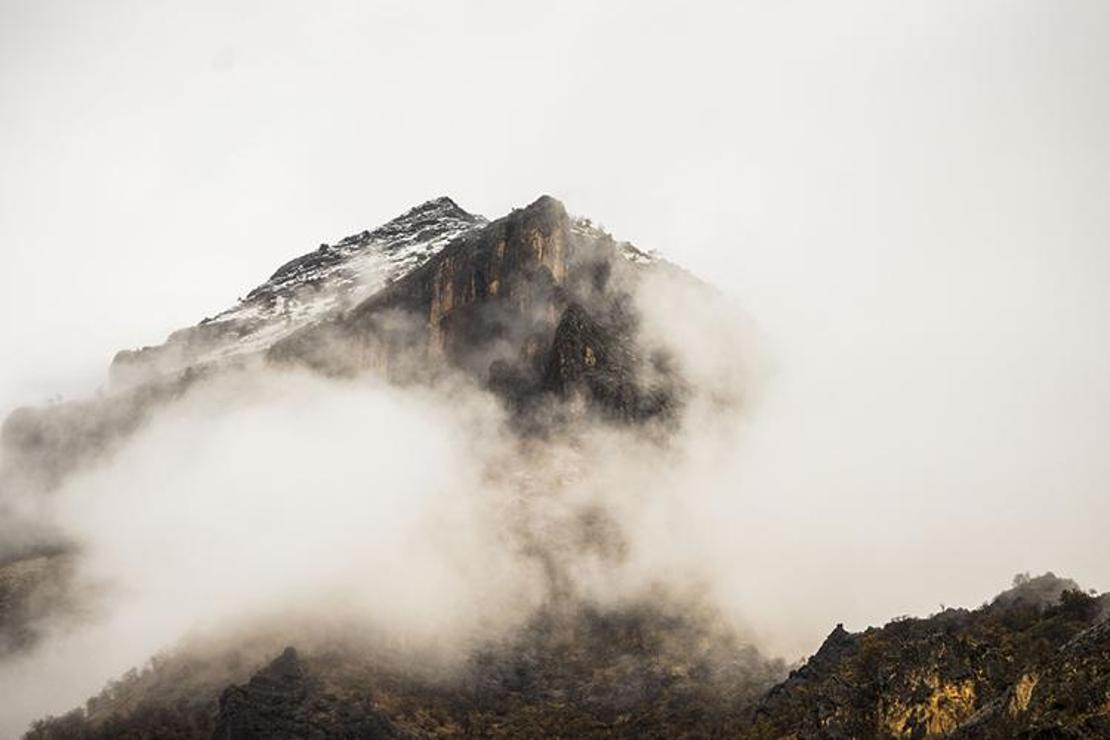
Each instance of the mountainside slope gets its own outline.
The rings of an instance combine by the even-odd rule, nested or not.
[[[637,274],[647,269],[678,270],[625,243],[619,243],[587,222],[570,218],[559,201],[547,197],[492,223],[463,211],[447,197],[427,202],[372,232],[365,232],[289,262],[233,308],[173,335],[162,345],[118,353],[112,363],[110,392],[91,400],[14,410],[0,428],[4,465],[0,472],[0,486],[51,488],[89,459],[109,453],[144,423],[153,410],[180,397],[198,381],[226,369],[263,361],[284,366],[294,364],[331,374],[383,371],[395,382],[415,382],[448,369],[461,370],[522,405],[553,391],[564,397],[582,390],[613,412],[641,416],[661,412],[668,403],[659,397],[665,385],[673,395],[678,389],[674,373],[661,373],[660,357],[644,358],[629,350],[634,324],[628,306]],[[577,365],[564,356],[581,323],[567,324],[553,345],[562,315],[573,302],[577,316],[588,310],[594,337],[624,350],[593,355],[595,347],[575,346],[584,356]],[[647,388],[640,385],[645,366],[654,373]]]
[[[468,213],[447,197],[440,197],[415,207],[380,227],[344,238],[334,244],[321,244],[318,250],[294,259],[279,267],[268,280],[248,293],[237,305],[193,327],[177,331],[162,345],[118,353],[112,362],[111,375],[115,386],[147,382],[192,366],[222,361],[239,355],[262,351],[292,332],[352,306],[428,261],[461,235],[487,224],[485,218]]]
[[[175,331],[163,344],[118,352],[111,362],[109,387],[95,399],[70,401],[45,407],[15,409],[0,426],[0,487],[49,490],[89,460],[110,453],[145,422],[154,410],[177,399],[198,381],[224,369],[256,362],[271,346],[298,330],[336,315],[422,265],[461,236],[488,223],[483,217],[467,213],[449,198],[443,197],[421,204],[380,227],[348,237],[290,261],[231,308],[190,327]],[[11,556],[0,542],[0,563]]]
[[[15,412],[3,423],[0,490],[47,497],[94,463],[105,464],[160,413],[210,381],[308,374],[333,386],[366,375],[396,386],[465,386],[498,403],[512,445],[484,461],[480,488],[505,487],[508,513],[491,537],[536,573],[538,595],[521,621],[471,642],[448,668],[402,656],[395,634],[364,636],[357,622],[325,637],[294,629],[278,634],[242,633],[201,649],[172,651],[116,681],[73,713],[36,722],[30,738],[198,737],[236,738],[489,736],[810,737],[1094,737],[1110,735],[1108,598],[1084,594],[1075,583],[1050,575],[1025,579],[978,610],[950,609],[924,619],[902,619],[854,635],[838,626],[813,657],[792,673],[747,642],[703,596],[680,593],[653,571],[628,592],[609,593],[631,548],[617,508],[607,510],[599,496],[571,496],[579,469],[602,468],[612,450],[594,444],[625,433],[647,448],[654,475],[665,477],[686,451],[667,457],[700,399],[713,415],[734,416],[736,377],[724,394],[697,388],[681,343],[660,342],[645,330],[644,303],[660,276],[704,296],[713,291],[673,266],[569,215],[558,200],[545,196],[492,222],[467,213],[447,198],[430,201],[388,223],[286,263],[235,307],[171,336],[165,344],[116,356],[110,388],[98,398]],[[82,552],[64,533],[28,520],[23,539],[0,543],[0,659],[35,648],[40,618],[79,611],[69,575]],[[600,489],[623,484],[602,472],[589,482]],[[368,562],[365,577],[389,563]]]

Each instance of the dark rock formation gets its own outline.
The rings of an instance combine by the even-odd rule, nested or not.
[[[632,262],[618,244],[598,231],[575,229],[562,204],[546,195],[534,203],[457,240],[425,264],[350,311],[304,329],[271,347],[267,357],[278,363],[302,363],[328,374],[349,374],[376,367],[398,380],[424,377],[442,367],[458,368],[484,381],[519,408],[528,408],[543,395],[552,393],[564,399],[577,394],[610,417],[637,421],[671,412],[679,400],[680,379],[661,357],[645,358],[636,340],[637,322],[631,299],[639,270],[650,269],[655,262]]]
[[[274,661],[254,675],[246,685],[228,687],[220,697],[216,727],[212,736],[214,740],[286,740],[316,738],[376,738],[395,737],[399,734],[371,708],[368,701],[342,701],[335,695],[324,690],[319,679],[303,667],[295,649],[289,646]]]
[[[543,371],[542,389],[564,398],[578,394],[595,403],[611,416],[627,420],[640,421],[666,414],[679,400],[677,380],[657,361],[651,368],[661,383],[652,387],[642,380],[648,368],[630,339],[634,334],[634,321],[629,317],[612,318],[606,323],[593,317],[577,303],[572,303],[564,311],[555,332]]]
[[[903,619],[853,635],[838,626],[810,660],[767,694],[756,709],[751,735],[761,737],[932,737],[952,735],[963,737],[1103,737],[1110,726],[1110,707],[1107,623],[1103,621],[1110,597],[1095,598],[1073,588],[1074,582],[1048,575],[1021,581],[990,604],[973,611],[949,609],[926,619]]]

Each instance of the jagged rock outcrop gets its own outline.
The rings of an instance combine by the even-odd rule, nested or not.
[[[1086,595],[1071,581],[1048,575],[1022,581],[979,610],[949,609],[926,619],[903,619],[853,635],[838,625],[815,655],[761,701],[755,713],[751,734],[758,737],[820,738],[825,737],[1101,737],[1110,721],[1110,695],[1108,688],[1106,613],[1110,598]]]
[[[1023,667],[1021,674],[1002,695],[992,700],[960,727],[955,736],[962,738],[988,737],[993,738],[1095,738],[1110,737],[1110,620],[1103,619],[1066,642],[1057,654]]]
[[[564,398],[578,394],[594,402],[612,416],[630,420],[642,420],[666,415],[681,399],[680,385],[674,373],[670,373],[663,356],[644,358],[630,340],[634,333],[634,317],[611,310],[608,316],[600,320],[592,316],[576,302],[565,309],[556,328],[543,370],[542,389]],[[646,381],[648,377],[657,378],[656,384]]]
[[[381,369],[397,380],[424,376],[444,366],[460,369],[480,379],[521,408],[550,392],[564,398],[579,390],[600,410],[618,418],[641,420],[666,413],[678,403],[680,380],[661,357],[646,357],[636,342],[636,316],[631,304],[638,271],[656,264],[641,253],[619,245],[601,231],[576,226],[559,201],[545,196],[526,207],[462,237],[423,265],[350,311],[308,327],[274,345],[267,356],[277,363],[302,363],[328,374],[350,374],[370,368]]]
[[[562,205],[550,197],[542,199],[452,243],[435,257],[344,314],[306,328],[276,344],[267,355],[272,361],[303,363],[327,373],[348,373],[373,368],[388,369],[393,377],[427,376],[429,360],[445,360],[479,374],[488,368],[487,354],[555,323],[553,293],[560,279],[565,277],[569,219]],[[404,361],[403,371],[394,365]]]

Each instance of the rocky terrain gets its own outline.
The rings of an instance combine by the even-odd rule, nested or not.
[[[400,277],[423,265],[459,236],[487,224],[483,217],[467,213],[449,198],[441,197],[417,206],[379,228],[346,237],[333,244],[321,244],[317,250],[294,259],[279,267],[267,281],[250,291],[237,305],[192,327],[175,332],[161,345],[117,353],[110,368],[114,386],[139,384],[195,366],[221,362],[234,357],[262,351],[294,331],[353,306]]]
[[[416,670],[377,639],[341,638],[268,641],[257,635],[203,649],[172,651],[123,677],[74,712],[36,722],[29,738],[201,737],[255,738],[484,736],[971,737],[1097,737],[1110,735],[1110,637],[1107,601],[1053,575],[1018,578],[1013,587],[977,610],[949,609],[924,619],[903,618],[856,634],[837,627],[809,660],[791,672],[741,638],[705,600],[661,587],[603,604],[574,589],[562,551],[530,533],[518,550],[542,563],[546,578],[543,602],[519,627],[476,644],[447,670]],[[636,295],[644,281],[661,274],[701,292],[713,291],[679,269],[568,214],[561,202],[546,196],[493,222],[467,213],[446,197],[423,204],[378,229],[363,232],[289,262],[231,309],[171,336],[164,344],[120,353],[112,363],[111,384],[98,398],[12,412],[0,433],[3,452],[0,487],[47,496],[79,469],[109,458],[157,414],[207,379],[251,369],[304,372],[341,380],[371,374],[403,387],[461,377],[499,399],[522,446],[558,435],[572,439],[584,423],[641,431],[665,444],[695,393],[685,357],[643,333]],[[4,543],[0,553],[0,657],[34,648],[38,616],[79,612],[79,596],[67,588],[67,570],[81,552],[61,533],[28,521],[25,540]],[[605,512],[587,508],[572,515],[563,547],[615,564],[623,558],[621,526]],[[712,407],[725,413],[737,399],[715,392]]]
[[[853,635],[837,625],[814,656],[764,697],[755,709],[750,734],[763,737],[1106,737],[1110,732],[1110,640],[1106,619],[1110,597],[1086,594],[1074,582],[1048,574],[1039,577],[1017,576],[1014,586],[977,610],[947,609],[926,619],[903,618]]]
[[[855,634],[837,626],[814,655],[782,681],[783,667],[713,627],[709,612],[668,612],[665,599],[606,612],[581,606],[570,613],[541,612],[514,638],[475,653],[455,675],[421,677],[395,667],[389,657],[346,648],[304,652],[294,646],[272,649],[271,659],[252,662],[233,650],[217,657],[165,659],[124,678],[71,714],[37,722],[28,738],[184,737],[260,738],[481,736],[485,737],[578,736],[807,738],[1029,737],[1100,738],[1110,733],[1110,624],[1105,617],[1110,598],[1086,595],[1072,583],[1049,574],[1018,585],[977,610],[950,609],[923,619],[904,618]],[[1049,584],[1054,597],[1036,592]]]

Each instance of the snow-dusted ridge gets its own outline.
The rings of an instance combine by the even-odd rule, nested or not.
[[[353,306],[401,276],[423,265],[457,238],[488,223],[484,217],[466,212],[447,196],[424,202],[374,230],[351,235],[285,263],[266,281],[232,307],[189,328],[174,332],[164,345],[118,354],[113,365],[113,382],[127,382],[200,364],[260,351],[302,327]]]
[[[422,265],[462,234],[486,224],[486,218],[466,212],[447,196],[422,203],[376,229],[345,237],[332,245],[322,244],[317,250],[290,261],[280,267],[267,282],[251,291],[238,305],[201,323],[207,325],[229,322],[245,324],[253,329],[226,350],[235,353],[265,346],[305,324],[354,305],[399,277]]]
[[[228,309],[193,326],[173,333],[163,345],[118,353],[112,367],[112,384],[128,385],[197,366],[260,353],[304,327],[329,318],[355,306],[394,281],[419,268],[460,237],[489,223],[484,217],[468,213],[447,196],[424,202],[378,228],[351,235],[282,264],[269,278]],[[610,242],[624,259],[638,265],[650,265],[664,262],[656,253],[640,250],[627,241],[618,241],[587,218],[575,217],[570,220],[571,234],[580,240]]]

